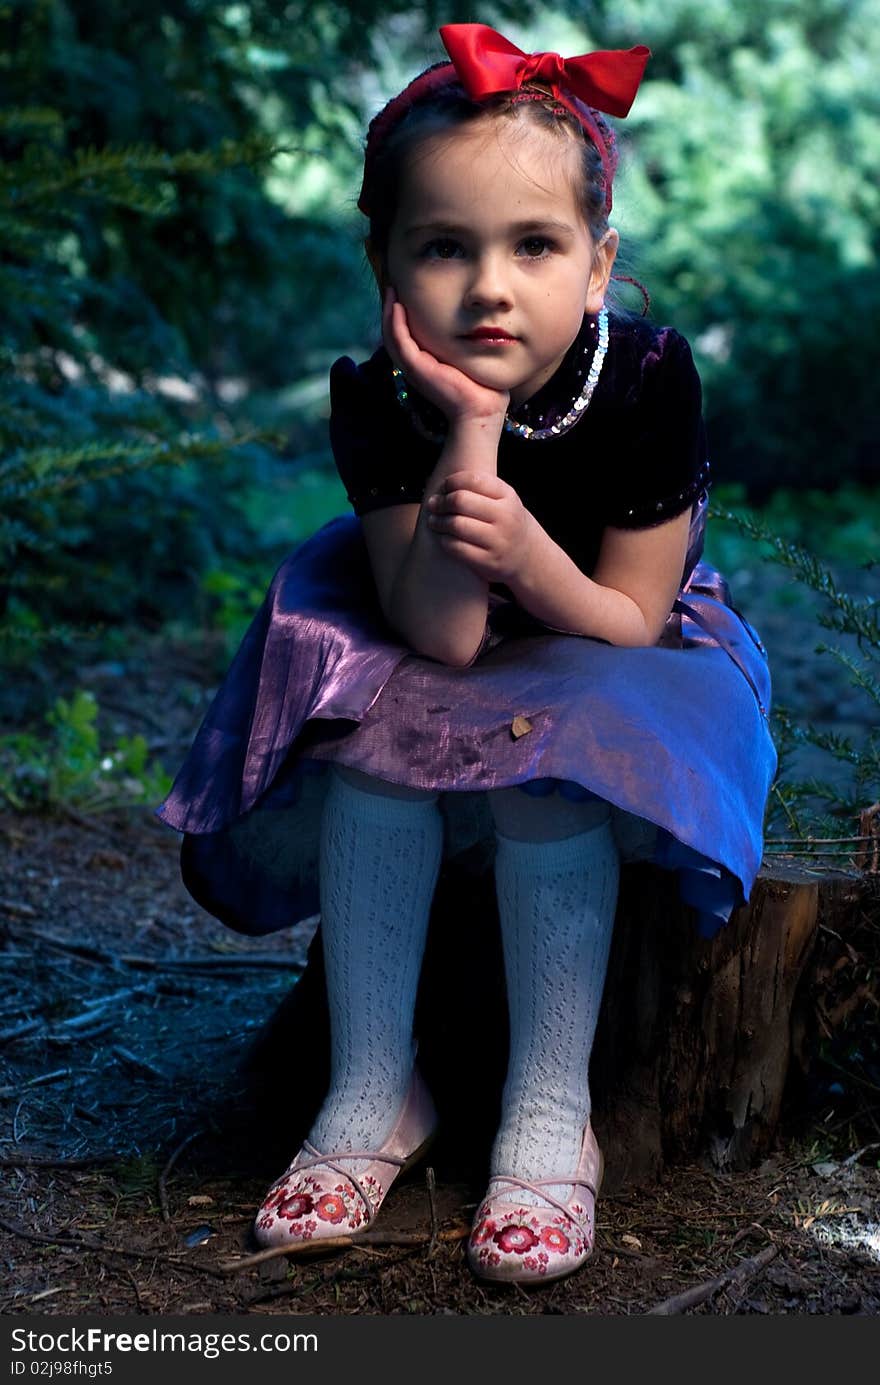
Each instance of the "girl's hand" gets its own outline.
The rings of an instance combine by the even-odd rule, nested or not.
[[[454,366],[444,364],[418,345],[410,332],[404,306],[396,297],[394,290],[390,287],[386,289],[383,309],[383,334],[386,348],[394,364],[403,370],[409,382],[427,399],[442,411],[451,425],[473,419],[498,421],[499,433],[509,404],[509,393],[480,385]]]
[[[531,547],[540,528],[513,488],[495,475],[458,471],[444,479],[439,491],[426,501],[428,526],[437,536],[443,550],[463,562],[487,581],[506,582],[528,568]]]

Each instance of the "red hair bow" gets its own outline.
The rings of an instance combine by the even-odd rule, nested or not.
[[[496,93],[517,90],[526,82],[540,82],[548,85],[554,96],[565,103],[565,93],[575,97],[590,107],[616,117],[624,117],[629,113],[651,51],[641,44],[628,50],[599,51],[566,59],[554,52],[526,54],[492,28],[482,24],[453,24],[440,27],[440,36],[462,84],[472,99],[477,100]]]

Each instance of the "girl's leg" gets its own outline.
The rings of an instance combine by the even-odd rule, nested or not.
[[[618,855],[611,830],[609,805],[596,799],[574,804],[557,794],[536,800],[514,788],[490,794],[497,832],[496,880],[504,950],[510,1018],[510,1058],[502,1105],[502,1121],[493,1149],[492,1172],[530,1181],[576,1170],[590,1108],[588,1066],[603,988],[617,898],[619,871]],[[500,1194],[518,1203],[541,1204],[542,1195],[514,1188]],[[562,1184],[546,1188],[550,1195],[566,1202],[573,1189]]]
[[[430,911],[442,853],[443,825],[436,794],[397,786],[345,768],[336,769],[325,802],[320,841],[320,888],[321,922],[331,1028],[331,1075],[329,1091],[310,1133],[309,1141],[321,1151],[378,1149],[389,1132],[407,1094],[413,1067],[413,1012]]]
[[[331,1077],[329,1091],[306,1142],[284,1175],[272,1186],[256,1218],[256,1237],[264,1245],[276,1245],[362,1231],[369,1225],[395,1177],[432,1135],[436,1118],[430,1097],[414,1070],[413,1013],[430,909],[441,858],[443,829],[436,795],[397,787],[345,769],[335,770],[325,800],[320,843],[320,905],[331,1036]]]

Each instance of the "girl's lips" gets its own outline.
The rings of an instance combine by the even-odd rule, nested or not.
[[[475,329],[475,330],[464,335],[467,340],[483,342],[484,341],[508,341],[512,342],[518,340],[513,336],[502,328],[488,327]]]

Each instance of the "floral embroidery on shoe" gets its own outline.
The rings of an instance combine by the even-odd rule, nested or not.
[[[578,1173],[587,1175],[579,1179],[563,1177],[538,1179],[535,1186],[517,1177],[500,1174],[490,1180],[489,1192],[478,1207],[467,1247],[469,1263],[478,1276],[501,1283],[535,1283],[556,1280],[579,1269],[592,1252],[594,1240],[596,1186],[601,1180],[602,1156],[588,1125],[584,1132]],[[571,1200],[544,1195],[543,1184],[571,1184]],[[535,1201],[527,1204],[517,1202],[518,1187],[535,1194]]]
[[[381,1205],[385,1191],[381,1181],[369,1174],[362,1181],[363,1194],[351,1183],[339,1180],[339,1175],[335,1173],[335,1181],[328,1187],[329,1177],[319,1169],[298,1171],[295,1162],[272,1187],[257,1215],[256,1226],[260,1231],[271,1232],[276,1228],[286,1236],[307,1240],[329,1231],[319,1231],[319,1222],[328,1228],[337,1227],[352,1233],[369,1224]],[[311,1215],[311,1219],[303,1224],[302,1219]]]
[[[497,1229],[496,1221],[484,1218],[478,1222],[471,1235],[471,1242],[476,1245],[481,1245],[490,1240],[494,1235]]]
[[[570,1240],[558,1226],[545,1226],[540,1234],[540,1242],[550,1250],[563,1254],[570,1249]]]
[[[315,1210],[317,1215],[321,1220],[337,1224],[344,1220],[348,1214],[348,1210],[344,1197],[336,1192],[329,1192],[318,1198],[315,1204]]]
[[[530,1250],[539,1243],[539,1239],[529,1227],[520,1224],[518,1225],[508,1225],[496,1232],[492,1238],[502,1251],[509,1253],[523,1253]]]
[[[367,1175],[360,1180],[361,1184],[365,1191],[370,1202],[373,1215],[377,1212],[383,1200],[385,1193],[383,1186],[373,1175]]]
[[[280,1199],[277,1209],[277,1216],[287,1220],[294,1220],[306,1215],[313,1210],[314,1202],[311,1195],[303,1191],[299,1191]]]
[[[356,1154],[344,1150],[323,1155],[306,1140],[286,1171],[270,1187],[255,1217],[254,1231],[260,1245],[286,1246],[300,1240],[321,1239],[361,1231],[369,1226],[380,1209],[388,1188],[400,1171],[417,1158],[433,1135],[437,1115],[419,1074],[414,1072],[407,1096],[385,1144],[373,1153]],[[399,1142],[404,1131],[408,1150],[393,1154],[395,1132]],[[375,1175],[376,1164],[383,1168],[382,1180]],[[350,1172],[346,1160],[355,1160]]]

